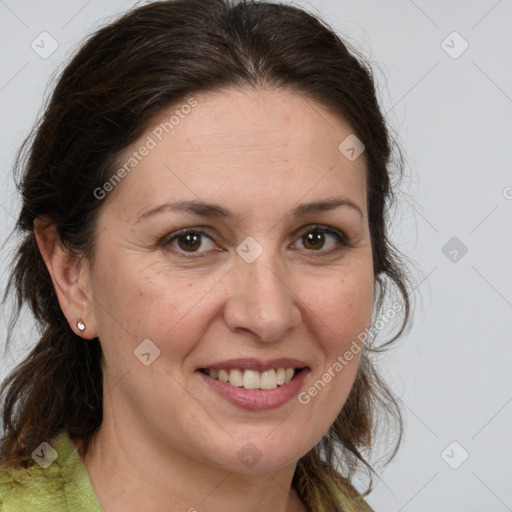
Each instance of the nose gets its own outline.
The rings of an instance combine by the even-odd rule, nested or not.
[[[229,295],[225,305],[224,316],[226,324],[233,332],[250,332],[261,341],[267,342],[278,341],[288,332],[298,327],[301,322],[301,315],[299,307],[299,299],[290,282],[286,280],[287,273],[279,269],[266,258],[262,256],[250,264],[239,258],[231,272]]]

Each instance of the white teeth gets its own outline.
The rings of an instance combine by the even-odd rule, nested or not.
[[[243,376],[243,387],[246,389],[256,389],[260,388],[260,376],[259,372],[251,370],[245,370]]]
[[[236,387],[243,387],[246,389],[253,389],[272,390],[291,381],[295,373],[295,368],[279,368],[277,369],[272,369],[261,372],[253,370],[243,370],[237,369],[225,370],[209,369],[208,373],[210,377],[230,384]]]
[[[258,386],[262,389],[268,390],[276,388],[278,384],[275,370],[272,369],[261,373],[260,380],[260,386]]]
[[[241,371],[237,369],[232,369],[229,374],[229,383],[234,386],[238,387],[242,387],[244,384],[244,379],[243,375]]]

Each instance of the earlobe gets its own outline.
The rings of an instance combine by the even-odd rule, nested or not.
[[[41,218],[36,218],[34,222],[34,234],[41,254],[52,280],[54,288],[58,298],[60,306],[72,330],[83,338],[91,339],[98,336],[93,312],[87,261],[71,254],[62,244],[58,235],[55,225]],[[88,329],[81,329],[82,325]]]

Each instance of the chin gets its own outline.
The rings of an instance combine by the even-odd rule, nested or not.
[[[216,464],[230,471],[242,473],[257,473],[265,471],[274,471],[287,466],[296,464],[298,460],[310,450],[311,446],[301,446],[305,439],[300,439],[294,440],[290,438],[282,439],[270,439],[263,436],[251,438],[247,437],[220,450],[214,460]],[[209,454],[210,459],[215,454]],[[227,455],[232,453],[232,457]]]

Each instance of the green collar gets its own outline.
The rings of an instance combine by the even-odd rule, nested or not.
[[[36,510],[40,512],[75,512],[81,510],[95,512],[104,512],[92,488],[87,470],[81,459],[75,446],[67,433],[60,433],[50,444],[57,453],[57,458],[46,468],[36,464],[29,468],[22,468],[0,467],[0,511],[5,512],[32,512]]]

